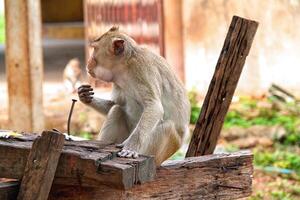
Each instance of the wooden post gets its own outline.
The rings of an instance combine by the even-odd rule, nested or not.
[[[163,0],[163,18],[164,42],[164,55],[169,64],[173,67],[175,71],[178,76],[183,82],[185,81],[184,58],[184,44],[183,30],[182,7],[182,0]]]
[[[40,1],[32,0],[5,0],[5,11],[6,33],[6,63],[9,101],[9,116],[10,128],[19,131],[42,131],[44,126],[43,105],[42,98],[43,70],[42,49],[41,26],[41,22]]]
[[[27,162],[21,184],[20,191],[18,196],[18,200],[33,200],[31,199],[47,200],[52,184],[56,170],[59,159],[63,148],[65,139],[64,135],[59,133],[50,131],[48,132],[43,132],[41,137],[37,138],[34,142],[31,150],[27,159]]]
[[[225,117],[232,99],[236,87],[245,62],[247,56],[249,52],[258,26],[257,22],[234,16],[233,18],[227,35],[212,79],[207,93],[198,119],[196,125],[186,156],[187,157],[204,155],[208,154],[212,154],[216,146],[218,137],[221,131]]]

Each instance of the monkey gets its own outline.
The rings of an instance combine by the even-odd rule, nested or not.
[[[111,100],[105,100],[94,96],[93,88],[89,85],[83,85],[79,87],[78,94],[80,101],[107,116],[103,124],[98,139],[109,142],[117,143],[121,149],[117,156],[131,158],[136,158],[140,155],[153,155],[157,166],[174,154],[181,146],[185,133],[187,132],[190,118],[190,105],[185,88],[172,69],[164,58],[139,45],[129,36],[125,33],[121,32],[118,27],[113,27],[99,38],[92,41],[90,45],[93,50],[88,60],[86,67],[88,74],[94,78],[103,80],[107,82],[112,82],[112,87]]]
[[[66,88],[67,92],[72,93],[76,92],[77,88],[81,85],[81,81],[82,72],[80,66],[80,62],[78,58],[72,58],[67,64],[63,72],[63,80],[65,88]]]

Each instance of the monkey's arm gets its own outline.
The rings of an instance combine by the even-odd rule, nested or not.
[[[137,157],[136,153],[140,151],[141,148],[143,148],[143,144],[145,144],[152,139],[151,133],[160,121],[163,119],[164,111],[160,98],[160,92],[157,88],[154,82],[152,85],[139,85],[138,92],[138,96],[137,100],[143,107],[143,112],[138,123],[135,128],[127,139],[123,143],[124,146],[122,151],[119,154],[119,156],[124,157]]]
[[[153,99],[144,103],[144,109],[140,119],[137,125],[132,134],[140,134],[140,137],[143,138],[147,138],[147,136],[151,131],[157,125],[159,121],[163,119],[163,116],[164,112],[163,107],[160,101],[160,100]]]
[[[93,108],[97,111],[101,113],[102,114],[107,115],[107,114],[113,105],[115,105],[115,103],[114,102],[110,100],[106,100],[95,97],[94,96],[91,102],[92,103],[87,104],[85,104]]]
[[[138,153],[145,147],[142,146],[153,140],[152,132],[155,128],[159,122],[159,121],[163,119],[163,113],[164,113],[162,105],[160,101],[158,100],[151,100],[144,105],[144,110],[139,121],[137,125],[133,131],[130,135],[122,144],[123,148],[121,152],[117,153],[121,157],[132,157],[136,158],[138,157]]]

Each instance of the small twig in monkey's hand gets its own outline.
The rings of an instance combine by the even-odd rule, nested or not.
[[[67,139],[71,140],[70,135],[70,129],[71,119],[74,107],[74,106],[77,101],[76,99],[72,99],[72,103],[68,118],[67,131],[69,138]]]

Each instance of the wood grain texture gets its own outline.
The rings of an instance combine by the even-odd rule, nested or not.
[[[59,159],[63,148],[65,139],[63,135],[59,133],[51,131],[44,131],[41,136],[36,139],[33,144],[28,157],[18,197],[18,200],[47,200],[52,184],[56,170]]]
[[[15,130],[22,131],[42,131],[44,126],[43,103],[42,95],[43,93],[42,87],[43,79],[43,66],[42,49],[41,24],[40,1],[30,0],[26,1],[14,0],[5,0],[5,23],[7,28],[6,33],[5,58],[7,77],[9,105],[8,106],[10,127]]]
[[[146,182],[154,179],[156,172],[154,157],[141,156],[137,159],[123,159],[116,156],[117,152],[121,150],[117,148],[112,144],[108,144],[101,141],[82,141],[78,142],[74,141],[66,141],[62,151],[56,171],[54,181],[55,184],[71,185],[76,186],[88,186],[93,187],[101,185],[107,185],[114,188],[125,189],[131,188],[133,185]],[[28,156],[32,145],[32,141],[36,136],[29,135],[16,139],[0,139],[0,177],[9,178],[20,179],[22,178]]]
[[[90,200],[95,199],[99,200],[103,199],[108,200],[131,200],[154,199],[160,200],[165,199],[180,200],[184,199],[188,200],[199,199],[209,199],[228,200],[237,199],[250,196],[251,192],[253,169],[252,163],[253,157],[249,151],[242,151],[231,154],[217,154],[198,157],[191,157],[181,161],[170,161],[162,166],[157,170],[157,178],[153,181],[145,183],[141,185],[136,185],[132,188],[127,190],[119,190],[106,185],[95,187],[69,186],[61,185],[53,185],[49,196],[49,200]]]
[[[97,188],[75,187],[55,185],[51,189],[49,200],[83,200],[88,199],[123,200],[160,199],[210,199],[231,200],[249,196],[251,193],[251,189],[253,169],[252,164],[252,154],[248,151],[231,154],[219,154],[196,157],[191,157],[181,161],[171,161],[160,167],[157,171],[157,178],[153,181],[145,183],[141,185],[136,185],[132,188],[128,190],[122,190],[114,189],[108,186],[102,186]]]
[[[257,22],[234,16],[233,18],[227,35],[212,79],[209,86],[201,111],[200,115],[197,121],[189,147],[187,152],[186,157],[196,156],[212,154],[216,146],[221,129],[235,90],[244,65],[246,58],[248,55],[258,26]]]

